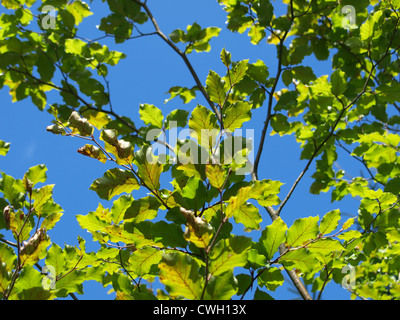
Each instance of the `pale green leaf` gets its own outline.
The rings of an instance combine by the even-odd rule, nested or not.
[[[215,145],[217,137],[219,133],[219,127],[217,124],[217,119],[215,115],[209,110],[205,106],[198,105],[192,112],[189,121],[189,128],[194,131],[191,132],[191,136],[197,139],[198,143],[209,151]]]
[[[318,222],[319,218],[317,217],[300,218],[295,221],[292,226],[288,229],[287,234],[287,238],[286,242],[287,246],[292,247],[299,246],[311,239],[315,239],[319,231]]]
[[[339,221],[341,217],[340,210],[336,209],[329,212],[325,214],[321,221],[319,229],[321,234],[323,235],[328,234],[336,229],[338,225]]]
[[[232,85],[239,83],[244,77],[248,68],[248,61],[250,60],[242,60],[237,63],[231,73],[231,79]]]
[[[5,156],[8,152],[10,148],[10,143],[7,143],[1,140],[0,141],[0,154],[1,156]]]
[[[162,261],[159,265],[160,272],[159,276],[160,282],[164,284],[172,297],[183,297],[190,300],[195,300],[200,299],[202,291],[202,284],[203,280],[199,273],[199,264],[188,255],[178,252],[163,254]]]
[[[287,226],[279,216],[272,224],[266,227],[263,231],[259,241],[264,247],[266,251],[268,259],[272,259],[274,254],[278,249],[281,244],[285,242],[286,236]]]
[[[95,180],[90,187],[90,189],[96,192],[101,199],[109,200],[113,197],[122,193],[125,192],[129,194],[134,190],[139,189],[140,185],[136,178],[131,171],[115,168],[107,171],[104,176]]]
[[[206,89],[208,93],[211,100],[221,106],[222,106],[225,100],[226,94],[225,90],[224,89],[224,84],[220,76],[215,72],[211,70],[210,69],[206,82]]]
[[[258,208],[256,208],[253,204],[247,203],[246,204],[242,204],[239,209],[240,210],[235,211],[234,215],[233,216],[236,223],[240,223],[244,225],[246,231],[255,230],[261,229],[260,228],[260,222],[262,222],[262,218]]]
[[[233,270],[228,270],[228,271],[218,276],[212,276],[208,282],[206,290],[204,297],[205,300],[228,300],[232,298],[232,296],[236,294],[238,285],[236,278],[233,274]]]
[[[244,266],[247,262],[247,252],[250,248],[251,244],[251,239],[241,236],[237,236],[229,239],[222,239],[216,243],[210,255],[210,264],[209,269],[210,273],[215,276],[223,273],[236,267],[240,267]]]
[[[142,121],[147,125],[151,124],[158,128],[162,128],[163,124],[163,120],[164,118],[161,110],[153,105],[147,104],[141,104],[139,110],[139,114]]]
[[[150,247],[144,247],[133,252],[129,259],[129,264],[130,269],[134,272],[134,274],[140,277],[145,275],[149,273],[152,266],[159,263],[162,258],[162,251],[158,249]]]
[[[225,175],[226,175],[224,171],[220,165],[214,164],[207,164],[206,166],[206,170],[205,170],[207,178],[209,179],[211,185],[220,190],[224,183],[226,178]]]
[[[230,130],[232,133],[236,129],[241,128],[244,122],[251,120],[251,112],[252,106],[249,102],[241,101],[234,104],[228,108],[224,110],[224,117],[223,121],[225,129]]]

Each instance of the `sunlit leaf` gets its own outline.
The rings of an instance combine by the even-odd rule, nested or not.
[[[115,168],[107,171],[104,176],[95,180],[90,187],[90,189],[96,192],[101,199],[109,200],[115,196],[125,192],[129,194],[134,190],[139,189],[140,186],[138,181],[131,171]]]
[[[189,255],[178,252],[168,253],[163,255],[161,263],[159,264],[160,274],[160,280],[166,287],[170,295],[174,297],[179,297],[181,296],[187,299],[195,300],[201,298],[202,284],[203,280],[199,273],[199,264],[193,259]]]

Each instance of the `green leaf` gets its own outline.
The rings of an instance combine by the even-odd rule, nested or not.
[[[48,82],[53,78],[54,73],[56,69],[55,65],[51,62],[50,64],[48,58],[45,54],[39,54],[37,62],[36,61],[39,75],[40,73],[40,77],[43,81]]]
[[[89,16],[93,14],[90,10],[88,4],[82,1],[75,1],[67,5],[67,9],[73,16],[75,21],[75,25],[79,25],[83,20],[84,18]]]
[[[170,89],[167,93],[170,93],[170,98],[164,100],[164,104],[168,102],[177,96],[179,96],[184,103],[186,104],[193,100],[196,96],[196,92],[195,91],[199,89],[196,86],[190,89],[186,87],[175,86],[171,88]]]
[[[269,294],[261,290],[260,290],[257,286],[256,291],[254,295],[254,300],[274,300]]]
[[[14,178],[8,175],[7,175],[3,172],[1,172],[2,178],[0,181],[1,183],[1,187],[4,198],[8,200],[10,204],[17,208],[21,208],[20,204],[25,198],[25,193],[26,191],[22,180],[18,179],[14,179]]]
[[[344,72],[340,70],[336,70],[336,71],[332,73],[331,78],[331,86],[332,84],[331,90],[334,95],[338,96],[342,94],[346,91],[347,85],[347,81],[345,77],[345,73]]]
[[[94,110],[90,109],[85,110],[82,108],[80,112],[89,122],[91,124],[96,128],[99,130],[103,129],[105,126],[111,122],[111,117],[103,112],[98,112]]]
[[[221,166],[222,165],[214,164],[207,164],[205,169],[206,175],[209,180],[210,184],[214,187],[220,190],[224,184],[226,178],[226,174]]]
[[[267,269],[257,278],[258,284],[260,286],[264,286],[270,291],[275,291],[277,287],[281,286],[284,282],[284,280],[283,275],[282,275],[280,270],[277,268],[272,267]]]
[[[12,278],[12,274],[11,270],[8,269],[6,264],[4,263],[0,263],[0,298],[3,299],[4,295],[8,288]]]
[[[124,219],[129,219],[134,218],[135,224],[145,220],[150,220],[154,219],[157,215],[158,210],[161,204],[155,197],[150,196],[133,201],[130,207],[126,210],[125,214]]]
[[[195,300],[200,299],[202,291],[202,282],[203,280],[199,273],[199,264],[188,255],[178,252],[163,254],[162,261],[159,265],[160,272],[159,276],[160,282],[164,284],[172,297],[183,297],[190,300]]]
[[[371,39],[374,33],[375,24],[375,20],[373,15],[370,17],[361,25],[360,30],[360,37],[362,41],[367,41]]]
[[[263,231],[259,241],[264,247],[266,251],[267,255],[267,259],[272,259],[274,255],[277,251],[280,245],[285,242],[286,236],[287,226],[279,216],[278,218],[274,220],[272,224],[266,227]]]
[[[49,276],[54,279],[54,283],[48,283],[49,287],[53,284],[59,295],[64,296],[71,292],[82,292],[82,283],[86,280],[85,276],[85,272],[74,270],[73,269],[75,265],[80,264],[80,267],[83,267],[85,263],[85,258],[76,254],[76,251],[71,251],[64,250],[56,244],[53,244],[49,250],[46,259],[46,270],[51,273]]]
[[[258,203],[262,206],[270,206],[279,204],[280,200],[277,195],[280,193],[280,188],[283,184],[279,181],[274,181],[266,179],[262,180],[254,181],[251,194],[252,198],[257,200]]]
[[[271,1],[261,0],[254,3],[254,10],[256,11],[258,18],[259,23],[264,27],[265,27],[269,26],[273,17],[274,6],[269,2]]]
[[[129,259],[129,266],[136,276],[141,277],[149,273],[152,266],[158,264],[161,260],[163,255],[161,250],[155,248],[149,247],[144,247],[133,252]]]
[[[54,242],[48,251],[46,258],[46,265],[52,267],[54,272],[55,273],[51,275],[55,278],[58,275],[62,274],[63,272],[67,271],[65,264],[65,256],[63,251],[61,247],[55,243]]]
[[[163,171],[163,165],[157,162],[155,163],[151,163],[146,160],[143,164],[138,164],[138,174],[141,179],[142,179],[143,183],[147,185],[151,190],[159,190],[160,186],[160,178],[161,174]]]
[[[323,254],[329,254],[329,255],[336,251],[340,251],[344,249],[341,243],[337,240],[329,239],[321,239],[312,243],[306,246],[309,249],[311,253],[312,252]]]
[[[140,185],[136,178],[131,171],[115,168],[107,171],[104,176],[95,180],[90,187],[90,189],[96,192],[101,199],[110,200],[111,198],[124,192],[129,193],[140,188]]]
[[[123,195],[118,198],[118,199],[114,201],[111,210],[112,221],[116,224],[119,224],[124,218],[128,209],[130,208],[133,202],[133,199],[131,195]]]
[[[321,234],[324,235],[328,234],[336,229],[338,225],[339,221],[341,217],[340,209],[336,209],[329,212],[325,214],[321,221],[319,229]]]
[[[319,263],[317,259],[304,248],[301,248],[287,253],[281,257],[280,262],[283,263],[286,268],[291,269],[296,268],[303,272],[310,272],[315,269],[319,268]]]
[[[264,84],[269,75],[268,67],[266,66],[264,61],[260,60],[257,60],[257,62],[248,65],[247,75],[252,79],[256,81]]]
[[[159,239],[159,242],[163,244],[166,247],[186,247],[188,242],[184,239],[183,232],[181,225],[174,223],[169,224],[164,221],[160,221],[151,225],[151,232],[155,239]],[[178,209],[180,208],[175,208]]]
[[[90,232],[103,231],[106,226],[110,224],[109,223],[105,221],[100,219],[96,212],[88,212],[90,213],[84,216],[82,215],[77,215],[76,217],[78,222],[82,229],[86,229]]]
[[[282,135],[286,133],[289,129],[290,131],[290,123],[289,123],[287,118],[285,115],[278,113],[271,117],[271,125],[275,132],[276,132]]]
[[[216,243],[210,255],[210,264],[209,269],[210,273],[216,276],[221,274],[236,267],[243,267],[247,262],[247,252],[250,248],[252,242],[249,238],[242,236],[237,236],[227,239],[222,239]]]
[[[385,192],[390,192],[396,195],[400,194],[400,178],[398,177],[396,177],[387,182],[384,189]]]
[[[329,76],[322,76],[317,79],[309,86],[311,95],[314,97],[319,95],[322,96],[332,96],[331,91],[331,87],[332,87],[331,83],[328,82],[327,77]]]
[[[233,270],[230,270],[218,276],[212,276],[208,282],[206,290],[204,297],[205,300],[227,300],[231,299],[231,297],[237,293],[237,289],[238,285],[237,281],[233,274]]]
[[[317,217],[300,218],[295,221],[292,226],[288,229],[287,234],[287,238],[286,243],[288,247],[300,246],[309,240],[317,237],[319,231],[318,222],[319,218]]]
[[[224,89],[224,83],[219,75],[215,72],[211,70],[210,70],[206,80],[206,89],[208,93],[211,100],[212,101],[216,103],[220,106],[222,106],[225,100],[226,94],[225,90]]]
[[[230,130],[232,133],[236,129],[241,128],[244,122],[251,120],[251,112],[252,106],[249,102],[241,101],[232,105],[224,110],[224,117],[223,121],[225,129]]]
[[[39,189],[34,189],[32,193],[32,197],[31,197],[34,202],[34,207],[36,214],[41,215],[45,213],[46,213],[46,205],[51,198],[52,198],[54,185],[47,185],[45,186],[44,186]]]
[[[0,154],[1,156],[5,156],[8,152],[10,148],[10,143],[7,143],[1,140],[0,141]]]
[[[239,211],[241,206],[246,203],[247,200],[251,198],[251,194],[253,187],[251,186],[247,186],[240,188],[236,195],[229,198],[227,202],[226,212],[225,213],[228,218],[234,216],[232,215],[238,214],[238,210]]]
[[[47,169],[45,165],[41,164],[30,168],[25,174],[24,177],[24,179],[28,179],[32,184],[32,186],[33,188],[36,184],[41,182],[42,183],[46,182],[47,178],[46,171],[47,173]]]
[[[187,125],[189,112],[185,110],[176,109],[171,112],[166,118],[165,123],[165,129],[167,130],[173,128],[172,124],[174,123],[176,127],[184,127]]]
[[[337,236],[339,237],[337,238],[347,241],[354,239],[356,239],[362,236],[361,232],[360,232],[356,230],[351,230],[346,232],[345,232]]]
[[[55,225],[61,218],[63,214],[62,212],[53,212],[46,216],[41,225],[41,228],[45,228],[47,230],[51,230]]]
[[[85,156],[87,156],[98,160],[103,163],[106,163],[107,159],[107,158],[103,151],[99,148],[93,145],[87,144],[86,145],[78,149],[77,152]]]
[[[65,42],[65,52],[77,55],[82,55],[82,52],[87,45],[87,43],[79,39],[67,39]]]
[[[307,84],[316,79],[316,77],[312,68],[307,66],[296,66],[291,69],[292,74],[294,79],[300,80],[302,83]]]
[[[220,54],[221,60],[226,67],[229,68],[231,64],[231,53],[223,48]]]
[[[214,146],[216,142],[216,138],[219,133],[219,128],[217,124],[217,120],[215,114],[203,106],[199,105],[192,111],[189,121],[189,127],[192,131],[191,136],[196,138],[199,144],[208,150],[210,150]]]
[[[231,73],[230,80],[231,78],[232,85],[239,83],[244,77],[245,76],[249,66],[248,61],[250,60],[243,60],[239,62],[235,65],[235,66]]]
[[[251,42],[251,43],[255,45],[259,44],[261,40],[265,38],[266,35],[265,28],[261,26],[258,24],[253,24],[250,28],[250,30],[248,34],[250,36]]]
[[[18,300],[52,300],[56,297],[55,294],[50,291],[46,290],[41,286],[39,287],[32,287],[27,289],[23,289],[22,291],[18,293]]]
[[[354,223],[355,222],[355,218],[349,218],[342,226],[342,230],[346,230],[350,228]]]
[[[161,110],[156,107],[153,105],[145,104],[141,104],[140,106],[139,113],[141,120],[147,125],[151,124],[158,128],[162,128],[163,124],[163,120],[164,118]]]
[[[182,190],[182,196],[186,204],[185,208],[197,211],[202,208],[204,204],[207,199],[207,190],[203,183],[199,178],[195,177],[188,178],[188,180]]]
[[[235,211],[234,215],[233,215],[236,223],[242,223],[246,229],[244,230],[248,231],[261,229],[260,228],[260,223],[263,220],[260,214],[259,209],[254,206],[253,204],[247,203],[246,204],[242,204],[239,209],[240,210]]]

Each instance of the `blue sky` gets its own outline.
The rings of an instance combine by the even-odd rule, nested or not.
[[[7,88],[0,89],[0,139],[11,143],[11,149],[7,157],[0,157],[0,170],[17,178],[22,178],[28,168],[42,163],[47,166],[48,184],[55,184],[54,200],[63,207],[65,213],[55,229],[49,233],[53,242],[63,246],[63,244],[77,245],[78,234],[86,239],[88,250],[95,250],[97,244],[92,244],[90,235],[80,228],[75,218],[77,214],[85,214],[96,209],[100,201],[106,206],[111,207],[112,201],[108,203],[100,200],[95,192],[88,190],[93,181],[113,165],[104,165],[99,162],[81,155],[75,151],[86,143],[76,138],[57,136],[46,132],[46,127],[51,124],[52,116],[46,112],[40,112],[28,99],[17,103],[12,103]],[[139,103],[152,103],[162,109],[165,115],[177,108],[191,110],[198,104],[207,105],[199,94],[197,99],[185,106],[178,97],[166,104],[163,101],[170,96],[166,93],[170,87],[178,85],[191,87],[195,84],[183,61],[157,36],[151,36],[125,42],[121,45],[115,45],[112,39],[107,39],[103,42],[115,50],[122,51],[128,55],[117,67],[110,68],[109,76],[112,102],[115,111],[121,115],[131,117],[139,123],[138,116]],[[225,71],[219,57],[222,47],[231,52],[233,60],[249,59],[252,63],[259,59],[264,60],[273,75],[276,69],[276,49],[263,41],[257,46],[251,45],[247,35],[233,34],[225,28],[226,14],[216,0],[149,0],[148,4],[164,33],[168,34],[176,28],[184,29],[195,22],[203,27],[216,26],[222,29],[219,37],[211,41],[212,50],[208,53],[191,53],[189,58],[203,83],[210,69],[223,74]],[[267,137],[259,172],[259,178],[264,179],[279,180],[284,183],[280,196],[282,200],[305,165],[305,161],[299,161],[301,151],[293,136],[281,137],[276,135]],[[356,215],[358,204],[355,199],[350,198],[338,203],[330,203],[330,193],[314,196],[307,193],[312,182],[309,176],[313,171],[314,166],[302,181],[282,212],[282,217],[289,227],[296,218],[320,215],[321,217],[330,210],[340,208],[342,212]],[[78,34],[87,38],[95,38],[102,35],[96,28],[104,12],[105,5],[96,0],[91,6],[94,15],[86,19]],[[113,299],[99,284],[84,283],[85,296],[78,296],[83,299]],[[253,119],[248,127],[255,130],[255,143],[257,147],[266,113],[265,107],[253,111]],[[348,298],[348,292],[336,285],[330,285],[323,297],[327,299],[339,299]],[[317,76],[330,73],[330,60],[323,63],[307,58],[306,63],[316,69]],[[290,299],[296,296],[289,291],[287,285],[270,294],[277,299]],[[270,224],[270,219],[265,212],[261,212],[264,218],[263,226]],[[342,162],[339,158],[339,164],[345,168],[357,162]],[[56,102],[59,98],[53,93],[49,102]],[[133,193],[134,198],[140,198],[144,193]],[[282,2],[274,1],[277,5]],[[143,31],[149,30],[144,26]]]

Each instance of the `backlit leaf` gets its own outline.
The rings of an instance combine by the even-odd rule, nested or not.
[[[215,144],[217,135],[219,134],[219,128],[217,124],[217,119],[215,115],[209,110],[205,106],[198,105],[192,112],[189,121],[189,127],[192,131],[191,136],[195,137],[200,145],[204,147],[206,150],[210,150]]]
[[[319,229],[321,234],[326,235],[324,234],[328,234],[336,229],[338,225],[339,221],[341,217],[340,210],[336,209],[338,210],[333,210],[325,214],[321,221]]]
[[[162,258],[162,251],[155,248],[149,247],[144,247],[133,252],[129,259],[129,266],[132,271],[133,269],[134,274],[138,276],[143,276],[150,272],[152,265],[158,264]]]
[[[134,190],[139,189],[140,185],[136,178],[131,171],[115,168],[107,171],[104,176],[95,180],[90,187],[90,189],[96,192],[101,199],[109,200],[115,196],[125,192],[129,194]]]
[[[287,226],[279,216],[272,224],[268,226],[264,229],[260,238],[260,242],[264,247],[266,251],[268,259],[272,259],[274,254],[276,253],[280,245],[285,242],[286,236]]]
[[[175,297],[179,297],[181,296],[187,299],[194,300],[201,298],[202,286],[202,282],[203,280],[199,273],[199,264],[188,255],[178,252],[163,254],[162,261],[159,265],[160,273],[160,280],[166,287],[171,296]]]
[[[140,106],[139,113],[141,119],[146,125],[150,124],[153,125],[158,128],[162,128],[163,122],[163,116],[162,111],[153,105],[145,104],[141,104]]]
[[[226,177],[225,178],[225,173],[221,166],[219,165],[207,164],[206,166],[206,170],[205,170],[207,178],[209,179],[211,185],[218,189],[221,189],[225,181]]]
[[[301,218],[296,220],[291,227],[287,230],[287,238],[286,242],[287,246],[292,247],[301,245],[308,240],[313,239],[317,236],[319,231],[318,223],[319,217],[309,217],[307,218]]]
[[[224,89],[224,84],[220,76],[215,72],[211,70],[210,71],[206,81],[206,88],[209,94],[211,100],[221,106],[222,106],[225,100],[226,93]]]
[[[232,132],[236,129],[241,128],[244,122],[249,121],[251,118],[251,112],[252,106],[250,103],[246,102],[238,102],[228,108],[224,111],[225,116],[223,120],[224,126],[224,128],[231,131]]]
[[[228,239],[221,239],[214,247],[210,255],[210,264],[209,269],[211,274],[215,276],[223,273],[236,267],[240,267],[245,265],[247,261],[247,251],[250,249],[251,241],[250,239],[242,236],[238,236]]]
[[[7,143],[1,140],[0,141],[0,155],[5,156],[8,152],[10,148],[10,143]]]

